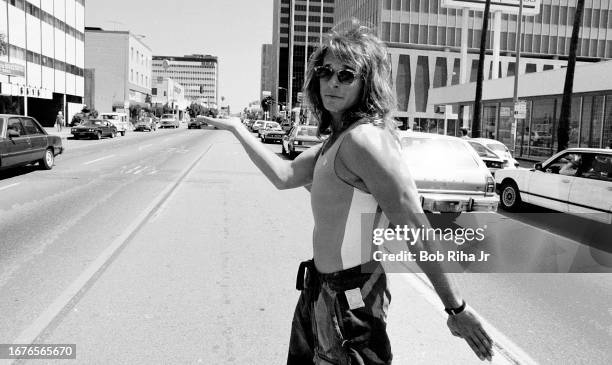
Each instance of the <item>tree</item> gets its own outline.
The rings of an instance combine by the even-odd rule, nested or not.
[[[481,39],[477,79],[476,92],[474,106],[474,111],[472,125],[472,138],[480,138],[480,114],[482,98],[482,87],[486,45],[487,41],[488,25],[488,20],[490,12],[490,0],[486,0],[483,16],[483,22],[481,34]]]
[[[562,100],[561,109],[557,134],[558,145],[557,152],[564,150],[568,147],[569,137],[569,119],[571,115],[571,101],[573,89],[573,83],[576,59],[576,51],[584,6],[584,0],[578,0],[574,17],[573,27],[570,45],[563,96]]]

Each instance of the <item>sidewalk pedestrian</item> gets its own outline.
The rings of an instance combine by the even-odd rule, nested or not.
[[[252,161],[279,190],[305,186],[311,193],[311,202],[314,218],[313,247],[314,259],[300,264],[296,286],[301,292],[293,319],[287,364],[391,364],[392,354],[386,330],[386,319],[391,298],[384,269],[379,263],[362,255],[361,226],[350,218],[368,213],[380,216],[382,212],[395,226],[430,227],[423,213],[415,184],[402,157],[395,130],[396,125],[389,115],[395,103],[389,82],[390,68],[385,47],[369,30],[354,21],[349,31],[331,33],[328,40],[313,54],[309,62],[304,90],[304,95],[314,118],[318,119],[320,135],[329,135],[325,142],[304,152],[292,162],[283,160],[260,143],[237,120],[206,119],[211,125],[231,131],[242,144]],[[464,338],[480,359],[492,359],[492,342],[479,321],[459,294],[451,277],[443,272],[440,262],[417,262],[430,280],[449,314],[447,323],[452,334]],[[435,253],[437,242],[420,241],[409,249]]]
[[[57,131],[61,133],[62,129],[64,122],[63,112],[62,111],[58,111],[58,113],[56,117],[55,124]]]
[[[468,135],[468,129],[464,127],[462,127],[461,130],[461,134],[462,134],[461,138],[464,139],[470,139],[470,137]]]

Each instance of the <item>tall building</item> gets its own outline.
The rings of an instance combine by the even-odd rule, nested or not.
[[[58,110],[68,116],[82,105],[84,93],[84,17],[85,7],[84,0],[47,1],[43,0],[0,0],[0,113],[15,113],[33,116],[46,126],[53,126]]]
[[[313,53],[317,46],[321,43],[324,36],[334,25],[334,12],[335,0],[274,0],[273,44],[274,54],[274,64],[276,65],[275,88],[272,93],[275,100],[284,105],[290,104],[294,107],[299,104],[298,95],[303,86],[308,57]]]
[[[90,88],[94,92],[93,107],[100,112],[107,112],[125,109],[135,105],[144,106],[150,103],[151,93],[151,70],[152,54],[151,50],[143,41],[144,36],[134,34],[128,31],[110,31],[88,26],[85,30],[85,67],[92,70],[94,86]]]
[[[263,44],[261,52],[261,71],[260,94],[260,98],[264,98],[264,92],[271,93],[266,95],[271,95],[274,90],[274,68],[272,60],[273,60],[273,48],[272,44]]]
[[[157,55],[153,56],[153,77],[157,78],[160,77],[170,78],[181,84],[184,88],[186,99],[192,102],[199,102],[215,108],[218,104],[218,61],[217,57],[209,55],[194,54],[181,57],[175,56],[163,56]]]

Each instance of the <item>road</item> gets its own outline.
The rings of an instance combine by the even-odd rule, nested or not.
[[[293,288],[296,264],[312,255],[310,244],[312,221],[307,190],[301,189],[278,192],[254,167],[234,139],[225,132],[213,130],[187,130],[183,128],[94,141],[64,140],[68,151],[57,159],[55,168],[48,172],[29,167],[0,173],[0,314],[0,344],[26,338],[46,343],[77,343],[79,363],[163,363],[246,364],[268,364],[284,362],[291,316],[297,294]],[[580,221],[573,229],[563,222],[577,220],[562,214],[536,211],[531,214],[494,214],[459,217],[456,226],[488,225],[486,246],[496,255],[510,258],[497,262],[505,265],[498,274],[472,273],[455,275],[468,302],[489,322],[533,358],[543,364],[572,363],[606,364],[612,356],[612,283],[606,253],[594,247],[605,248],[598,235],[586,234],[589,222]],[[396,363],[444,363],[433,358],[421,361],[407,361],[399,348],[396,352]],[[548,274],[528,274],[536,269],[542,271],[551,270],[598,273]],[[521,263],[518,273],[503,273]],[[393,303],[398,305],[405,294],[398,294]],[[268,145],[279,154],[281,145]],[[466,271],[479,272],[474,265]]]

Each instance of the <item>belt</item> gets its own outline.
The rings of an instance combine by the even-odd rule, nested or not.
[[[336,272],[328,273],[322,273],[318,272],[313,259],[300,263],[296,280],[296,289],[301,291],[307,288],[315,288],[322,282],[326,282],[332,287],[336,289],[344,290],[343,287],[352,288],[359,286],[369,279],[374,272],[383,272],[380,262],[370,261],[360,265]]]

